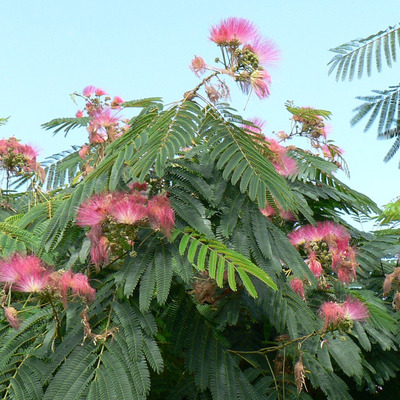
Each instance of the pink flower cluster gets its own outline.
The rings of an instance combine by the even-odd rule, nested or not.
[[[136,183],[131,186],[132,192],[117,192],[97,194],[94,195],[84,202],[79,207],[76,219],[76,224],[83,227],[88,226],[91,228],[87,235],[91,242],[91,257],[93,262],[97,265],[107,262],[111,243],[115,239],[107,234],[111,225],[140,226],[148,224],[155,230],[160,230],[168,237],[175,223],[174,212],[166,195],[157,195],[150,198],[149,199],[145,191],[148,185]]]
[[[289,149],[279,144],[275,139],[266,138],[268,145],[269,150],[271,150],[273,154],[272,162],[277,172],[283,176],[288,176],[294,174],[297,170],[297,166],[296,161],[287,155]]]
[[[197,76],[208,70],[231,76],[240,86],[245,93],[249,93],[252,89],[260,99],[266,98],[270,93],[271,77],[265,68],[277,61],[279,57],[279,52],[273,42],[262,37],[254,25],[246,19],[240,18],[227,18],[218,25],[211,27],[210,34],[210,40],[214,42],[220,47],[223,54],[223,60],[216,60],[223,64],[223,68],[213,67],[206,64],[202,57],[197,56],[193,59],[190,67]]]
[[[79,153],[81,158],[85,158],[90,151],[90,146],[101,143],[108,143],[113,141],[122,135],[128,128],[127,126],[120,127],[121,118],[116,114],[123,104],[123,100],[119,96],[115,96],[112,100],[103,89],[92,86],[88,86],[84,88],[82,93],[86,100],[85,110],[90,120],[87,130],[89,134],[89,145],[84,145]],[[84,112],[80,109],[76,114],[77,119],[84,117]]]
[[[94,301],[96,295],[95,290],[90,285],[87,276],[81,273],[74,273],[71,271],[55,271],[45,267],[40,259],[32,255],[24,255],[16,253],[11,258],[0,261],[0,281],[4,286],[7,291],[30,293],[42,293],[46,292],[59,298],[66,308],[69,293],[82,299],[86,302],[90,302]],[[3,304],[5,315],[11,326],[17,329],[19,325],[16,310],[12,307],[7,307]]]
[[[303,280],[302,280],[298,278],[294,278],[289,283],[291,287],[298,295],[304,299],[305,299],[305,291],[304,284]]]
[[[301,107],[292,118],[295,123],[295,133],[287,136],[283,131],[283,141],[295,135],[306,136],[310,139],[310,143],[313,148],[317,150],[320,155],[328,159],[339,167],[343,169],[343,165],[339,161],[343,162],[343,150],[327,139],[328,134],[332,128],[328,125],[326,125],[323,119],[320,115],[316,115],[317,111],[310,107]]]
[[[320,309],[320,315],[324,320],[323,329],[334,329],[342,326],[347,328],[351,328],[352,322],[356,320],[361,321],[365,320],[369,317],[369,313],[367,308],[365,304],[357,299],[353,298],[349,296],[345,303],[327,302],[323,303]]]
[[[265,122],[257,118],[251,119],[250,120],[255,126],[246,125],[243,127],[256,143],[263,146],[271,151],[267,153],[267,157],[271,160],[277,172],[283,176],[289,176],[297,171],[297,165],[295,160],[288,156],[288,148],[281,145],[275,140],[267,137],[263,134],[262,129]]]
[[[260,99],[267,97],[270,93],[269,89],[271,81],[270,76],[266,70],[265,67],[275,62],[279,57],[279,52],[272,41],[263,38],[253,24],[247,20],[242,18],[229,18],[222,21],[219,25],[211,27],[210,34],[210,40],[216,43],[228,53],[232,61],[230,67],[235,74],[235,79],[240,85],[243,91],[248,93],[251,87]]]
[[[36,159],[37,153],[31,146],[22,144],[19,140],[14,137],[0,140],[0,166],[10,172],[15,174],[28,173],[34,171],[42,181],[45,177],[45,172]]]
[[[330,221],[318,222],[316,226],[310,225],[303,226],[289,234],[289,239],[294,246],[298,247],[302,246],[308,255],[306,262],[315,276],[318,277],[322,276],[324,272],[324,267],[331,267],[333,271],[337,273],[340,281],[344,283],[348,283],[356,278],[356,268],[357,266],[355,250],[349,244],[351,237],[347,230],[342,226]]]

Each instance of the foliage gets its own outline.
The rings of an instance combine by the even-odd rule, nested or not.
[[[336,70],[336,80],[352,80],[357,70],[357,77],[362,78],[365,68],[369,77],[372,71],[372,65],[375,64],[378,72],[382,70],[383,58],[387,66],[391,67],[393,63],[397,61],[397,53],[400,43],[400,27],[396,25],[388,27],[385,31],[381,31],[366,38],[353,40],[330,50],[336,54],[329,63],[330,65],[329,74]],[[379,139],[389,140],[394,139],[394,142],[384,159],[385,163],[393,157],[400,147],[399,129],[400,85],[394,85],[385,90],[373,90],[374,95],[366,96],[359,96],[356,98],[365,102],[359,106],[354,110],[355,114],[350,123],[354,125],[369,115],[367,123],[364,129],[366,132],[376,121],[378,124],[377,133]]]
[[[399,252],[397,236],[359,232],[344,221],[343,215],[367,217],[380,210],[370,199],[343,184],[334,174],[343,164],[334,144],[325,142],[324,123],[330,112],[286,105],[293,121],[292,132],[270,140],[263,135],[260,124],[242,119],[230,106],[207,100],[199,91],[219,79],[214,71],[193,90],[186,93],[183,99],[166,107],[158,97],[124,102],[117,96],[112,99],[101,88],[87,87],[78,97],[84,99],[86,116],[80,110],[75,118],[58,118],[43,126],[58,132],[87,128],[90,143],[53,156],[46,165],[47,179],[42,185],[31,175],[23,176],[32,183],[25,192],[2,191],[0,231],[0,277],[4,317],[0,322],[0,392],[3,399],[215,399],[358,399],[380,390],[400,370],[398,322],[400,316],[382,296],[384,276],[393,272],[393,264],[382,257]],[[225,55],[240,47],[240,70],[219,72],[237,78],[243,72],[248,83],[252,73],[266,70],[255,62],[256,47],[239,46],[237,36],[224,36]],[[311,150],[282,145],[296,135],[309,139]],[[228,30],[240,26],[250,30],[247,20],[231,19],[224,22]],[[352,279],[338,279],[338,271],[352,267]],[[336,307],[339,312],[328,320],[322,305]],[[314,232],[299,243],[294,243],[293,234]],[[120,114],[134,108],[137,114],[124,122]],[[33,280],[24,282],[22,268]],[[214,28],[215,37],[222,41],[218,28]],[[252,60],[251,70],[246,65],[247,56]],[[321,271],[315,274],[316,263],[320,263]],[[257,81],[254,90],[264,87]],[[227,62],[225,67],[237,68]]]

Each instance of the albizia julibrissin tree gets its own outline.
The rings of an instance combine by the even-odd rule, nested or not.
[[[381,257],[397,251],[398,239],[359,232],[341,218],[345,215],[367,218],[379,210],[370,199],[346,186],[334,174],[345,165],[340,149],[326,137],[327,111],[286,105],[292,116],[292,126],[273,137],[264,136],[262,120],[245,121],[221,100],[228,97],[230,82],[236,82],[245,93],[263,98],[270,94],[271,80],[267,67],[280,55],[272,42],[264,39],[249,21],[232,17],[211,28],[210,37],[222,53],[213,66],[197,55],[189,66],[202,80],[180,100],[166,107],[158,97],[131,101],[108,95],[103,89],[89,86],[74,97],[83,102],[75,117],[55,119],[43,126],[56,132],[85,127],[89,138],[85,145],[54,156],[45,169],[47,175],[43,185],[35,176],[36,172],[21,155],[13,165],[10,150],[0,149],[1,166],[8,174],[18,170],[18,184],[31,177],[33,183],[26,192],[3,192],[0,228],[0,271],[1,305],[5,314],[0,326],[0,396],[4,399],[128,399],[338,399],[365,398],[387,392],[384,385],[400,368],[397,316],[386,296],[398,283],[397,271]],[[294,135],[308,140],[308,151],[287,144]],[[133,118],[122,117],[133,108]]]

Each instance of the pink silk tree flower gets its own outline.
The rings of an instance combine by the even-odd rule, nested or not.
[[[19,275],[18,267],[16,266],[16,262],[15,257],[19,257],[18,255],[14,255],[12,259],[10,260],[2,260],[0,263],[0,282],[11,284],[12,284],[18,279]]]
[[[96,96],[102,96],[107,94],[105,90],[104,92],[104,90],[100,88],[96,88],[95,93]]]
[[[112,110],[110,108],[107,108],[100,110],[95,113],[92,120],[94,127],[99,128],[104,127],[106,128],[117,125],[119,121],[119,118],[112,114]]]
[[[320,315],[324,320],[323,330],[331,327],[335,327],[341,322],[345,319],[345,311],[342,305],[331,301],[332,302],[327,302],[323,303],[320,309]]]
[[[95,243],[93,241],[92,243],[91,252],[90,250],[91,258],[92,262],[97,266],[98,266],[104,263],[108,262],[109,257],[108,253],[109,247],[109,242],[107,238],[103,236],[102,236],[99,241]]]
[[[158,195],[151,198],[148,202],[148,215],[151,225],[153,229],[161,229],[164,234],[168,237],[170,236],[170,233],[175,224],[174,212],[171,206],[168,198],[164,195]]]
[[[93,225],[87,234],[87,236],[91,243],[91,250],[90,252],[92,261],[97,267],[102,264],[108,261],[109,242],[107,238],[103,234],[101,224]]]
[[[338,273],[338,278],[340,282],[348,284],[352,279],[351,279],[350,272],[348,269],[344,268],[340,268],[337,273]]]
[[[322,275],[324,271],[323,270],[321,263],[316,259],[316,256],[314,252],[311,252],[308,259],[306,261],[311,271],[315,277],[318,277]]]
[[[147,207],[145,206],[146,198],[139,194],[131,194],[113,202],[113,205],[110,210],[110,214],[116,222],[123,224],[133,225],[138,222],[145,219],[147,216]]]
[[[67,308],[68,292],[69,288],[71,287],[73,276],[73,272],[69,270],[65,272],[58,278],[58,280],[56,289],[61,297],[61,301],[64,306],[64,308]]]
[[[243,48],[243,52],[249,51],[254,54],[257,58],[259,63],[266,66],[272,65],[279,61],[280,57],[280,52],[274,43],[270,40],[263,39],[259,37],[255,41],[250,44],[246,44]]]
[[[270,95],[270,90],[271,80],[270,76],[266,70],[262,69],[259,69],[255,71],[250,75],[250,83],[255,93],[260,99],[264,99]]]
[[[291,283],[289,283],[292,288],[301,298],[305,299],[304,283],[301,279],[297,278],[294,278],[294,279],[289,282]]]
[[[117,108],[121,108],[120,107],[124,102],[122,98],[118,96],[115,96],[112,100],[111,104],[111,108],[113,109]]]
[[[88,97],[92,96],[95,93],[96,89],[94,86],[88,86],[84,88],[82,92],[83,96]]]
[[[12,290],[29,293],[38,293],[43,292],[47,288],[49,281],[50,274],[54,271],[50,270],[38,271],[39,270],[34,270],[27,274],[21,274],[16,281],[12,287]]]
[[[311,225],[307,225],[303,226],[296,230],[292,232],[288,235],[289,239],[294,246],[296,246],[306,243],[304,242],[319,241],[325,240],[330,245],[336,246],[339,242],[342,250],[345,246],[346,248],[351,237],[347,230],[342,226],[331,221],[321,221],[323,222],[318,222],[316,226]]]
[[[315,226],[311,225],[305,225],[289,233],[288,237],[293,246],[299,246],[311,241],[317,241],[322,239],[320,235],[317,235],[316,228]]]
[[[67,308],[67,299],[69,291],[71,291],[73,295],[78,296],[90,303],[94,301],[96,296],[96,290],[90,286],[87,276],[81,273],[76,273],[76,274],[69,270],[63,273],[58,283],[58,290],[61,297],[61,300],[65,308]]]
[[[78,118],[82,118],[83,116],[83,112],[80,110],[78,110],[75,115],[77,119]]]
[[[96,292],[94,288],[93,289],[89,283],[88,276],[80,273],[73,274],[70,286],[72,290],[73,295],[75,295],[85,299],[86,301],[90,303],[94,301],[96,296]]]
[[[76,224],[79,226],[93,226],[101,223],[107,220],[108,212],[109,208],[111,205],[111,195],[102,193],[104,194],[96,194],[92,196],[88,199],[83,202],[79,207],[76,219]]]
[[[260,211],[264,216],[269,217],[275,215],[276,213],[275,209],[269,204],[267,203],[266,207],[264,209],[260,209]]]
[[[256,39],[259,35],[258,31],[252,23],[246,19],[233,17],[223,20],[219,25],[211,27],[210,32],[210,40],[220,45],[239,45],[250,41]]]
[[[80,157],[81,158],[83,159],[89,154],[90,150],[90,146],[88,145],[83,145],[79,151],[78,153]]]
[[[298,171],[297,166],[297,164],[295,160],[289,157],[284,155],[285,156],[280,156],[273,164],[275,168],[276,171],[281,175],[286,177],[295,173]]]
[[[18,282],[22,276],[38,275],[42,274],[45,270],[45,268],[42,264],[41,260],[35,256],[31,255],[22,255],[15,253],[10,259],[6,260],[2,260],[0,263],[0,282],[4,282],[14,284]]]
[[[203,74],[206,70],[207,65],[202,57],[195,55],[191,62],[190,69],[194,72],[196,76],[199,76]]]
[[[356,320],[361,321],[365,320],[369,317],[369,313],[368,309],[365,304],[361,301],[355,298],[352,298],[349,296],[343,306],[345,317],[353,321]]]
[[[5,307],[3,308],[5,316],[5,317],[10,325],[10,326],[16,330],[18,330],[20,326],[21,321],[20,320],[18,317],[17,310],[13,307]]]

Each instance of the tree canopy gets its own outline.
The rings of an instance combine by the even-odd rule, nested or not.
[[[340,149],[325,137],[329,111],[285,104],[292,124],[271,138],[264,136],[262,120],[244,120],[227,102],[230,81],[237,83],[244,93],[264,98],[271,94],[269,67],[279,53],[269,40],[262,38],[252,23],[240,18],[230,18],[211,28],[210,37],[222,53],[212,66],[196,55],[190,66],[201,82],[174,104],[165,105],[159,97],[127,101],[90,85],[74,97],[84,105],[74,117],[58,118],[42,125],[48,131],[67,134],[73,129],[86,129],[89,142],[53,156],[43,166],[37,162],[35,152],[14,138],[0,140],[0,159],[6,187],[1,190],[0,229],[0,278],[4,316],[0,323],[0,392],[3,399],[172,399],[353,399],[384,396],[392,389],[384,385],[400,371],[398,321],[400,273],[391,260],[399,250],[398,235],[360,232],[345,217],[368,218],[381,211],[372,200],[341,182],[336,173],[347,168]],[[293,136],[305,139],[305,149],[289,144]]]

